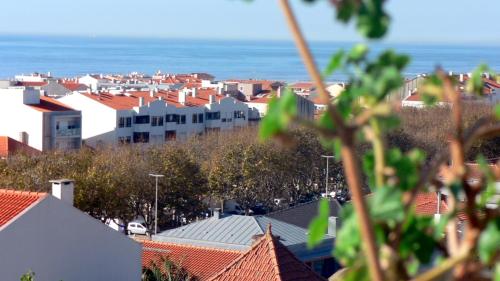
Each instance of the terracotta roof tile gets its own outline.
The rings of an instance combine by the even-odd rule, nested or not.
[[[266,233],[254,244],[250,250],[238,258],[216,275],[208,280],[213,281],[227,281],[231,280],[248,281],[260,280],[273,281],[306,281],[325,280],[315,273],[306,265],[296,258],[284,245],[280,243],[276,237],[273,237],[270,226]]]
[[[30,107],[38,111],[45,112],[66,111],[70,111],[75,110],[60,102],[55,99],[45,96],[40,96],[40,103],[35,105],[27,105]]]
[[[40,151],[9,137],[4,136],[0,136],[0,157],[8,157],[16,153],[23,152],[31,155],[41,153]]]
[[[242,252],[195,246],[170,243],[166,243],[147,241],[143,241],[142,264],[143,267],[150,267],[154,262],[158,262],[163,257],[167,258],[174,262],[178,263],[191,274],[201,281],[206,280],[220,271],[237,258],[242,255]]]
[[[48,195],[45,193],[29,192],[3,189],[0,189],[0,228],[6,224],[17,216],[25,210],[37,202],[41,199],[46,197]]]
[[[437,203],[438,201],[437,194],[433,192],[427,193],[418,193],[415,201],[416,213],[419,215],[426,215],[431,216],[437,213]],[[440,209],[439,213],[442,214],[448,212],[448,206],[442,198],[440,205]]]

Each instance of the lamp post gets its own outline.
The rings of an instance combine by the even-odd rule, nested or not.
[[[158,174],[150,174],[148,175],[155,178],[155,222],[154,233],[156,236],[157,232],[157,216],[158,198],[158,178],[164,177],[164,175]]]
[[[328,189],[329,173],[329,160],[330,158],[334,158],[334,156],[325,155],[321,155],[322,158],[326,158],[327,162],[326,171],[326,189],[325,187],[326,194],[325,192],[327,199],[328,197]]]

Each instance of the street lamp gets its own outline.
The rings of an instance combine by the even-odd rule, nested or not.
[[[327,162],[326,171],[326,194],[325,192],[327,199],[328,197],[328,188],[329,172],[329,160],[330,158],[334,158],[334,156],[325,155],[321,155],[322,158],[326,158]]]
[[[157,232],[157,216],[158,198],[158,178],[164,177],[164,175],[158,174],[150,174],[148,175],[155,178],[155,224],[154,233],[156,236]]]

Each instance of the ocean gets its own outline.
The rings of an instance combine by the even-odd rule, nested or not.
[[[0,35],[0,78],[10,78],[17,74],[27,74],[35,72],[44,73],[48,72],[57,77],[70,77],[92,73],[125,73],[136,72],[152,74],[160,69],[164,73],[179,73],[206,72],[215,75],[217,80],[236,78],[274,79],[291,82],[309,80],[301,60],[292,42],[278,41],[250,41],[128,38],[29,36]],[[404,74],[409,77],[434,70],[438,64],[448,71],[459,72],[469,72],[480,63],[487,63],[493,70],[500,71],[500,46],[416,44],[378,44],[371,46],[374,53],[387,48],[392,48],[401,53],[409,54],[413,59]],[[355,43],[312,42],[311,47],[320,67],[324,67],[333,53],[341,48],[347,49]],[[335,81],[346,79],[342,74],[336,74],[329,79]]]

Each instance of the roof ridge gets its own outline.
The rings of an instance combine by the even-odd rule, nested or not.
[[[249,250],[248,250],[226,266],[226,267],[216,274],[209,279],[207,280],[210,281],[214,280],[232,267],[232,266],[240,261],[250,254],[252,251],[253,250],[258,247],[261,246],[260,244],[263,239],[267,239],[265,235],[261,237],[255,242],[254,243]]]
[[[207,250],[212,250],[220,252],[238,253],[241,254],[243,253],[241,251],[228,249],[211,247],[195,245],[171,242],[155,241],[141,240],[143,241],[137,241],[143,244],[150,243],[155,244],[166,245],[183,247],[187,248],[191,248]]]
[[[25,190],[6,189],[4,189],[0,188],[0,193],[8,194],[12,194],[29,195],[35,195],[41,197],[49,194],[45,192],[40,192]]]

